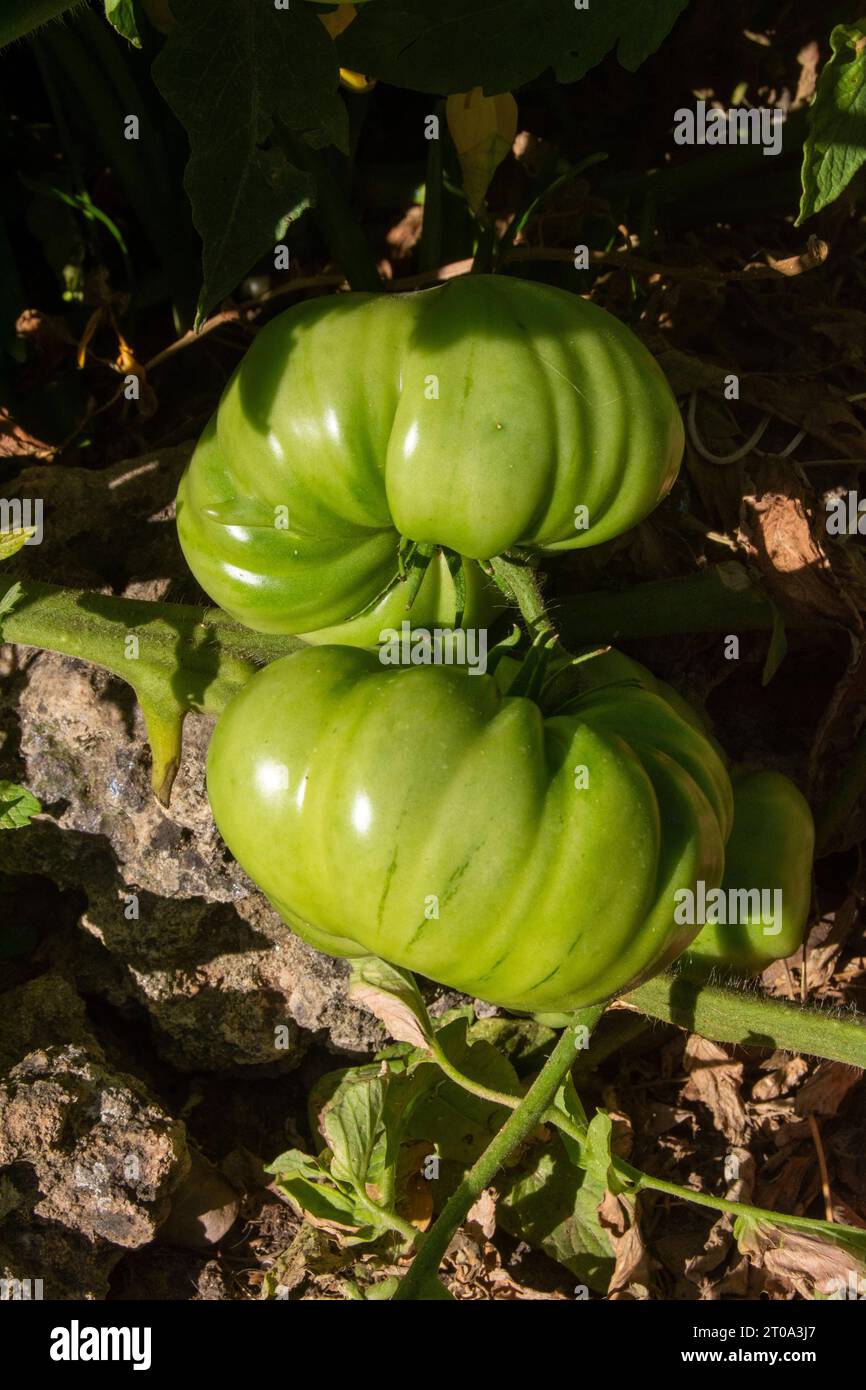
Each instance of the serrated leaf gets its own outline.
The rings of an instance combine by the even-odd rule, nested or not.
[[[37,798],[21,786],[5,780],[0,780],[0,830],[16,829],[26,827],[33,817],[41,811],[41,805]]]
[[[821,73],[809,114],[809,129],[804,146],[802,173],[802,194],[797,226],[838,198],[866,159],[866,141],[863,130],[866,119],[866,19],[855,24],[835,26],[830,36],[832,55]]]
[[[427,1050],[433,1030],[420,993],[411,973],[389,964],[374,956],[364,956],[352,961],[348,996],[351,1001],[366,1008],[382,1021],[390,1036],[399,1041]]]
[[[439,0],[435,8],[426,0],[378,0],[359,14],[338,41],[340,64],[396,85],[443,95],[466,92],[479,85],[488,96],[514,90],[552,67],[559,82],[575,82],[616,47],[619,61],[632,72],[660,45],[689,0],[593,0],[585,10],[562,0],[514,0],[492,7],[489,0]]]
[[[345,107],[338,93],[338,67],[334,46],[315,12],[298,3],[285,9],[246,0],[224,0],[218,5],[200,5],[197,0],[171,0],[177,22],[152,70],[161,92],[188,131],[191,151],[184,182],[193,207],[193,221],[202,238],[204,282],[199,303],[198,322],[237,285],[255,261],[284,236],[287,226],[312,204],[315,194],[313,178],[289,161],[279,139],[280,128],[317,149],[333,144],[346,150],[348,125]]]

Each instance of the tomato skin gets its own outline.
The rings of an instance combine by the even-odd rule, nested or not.
[[[650,513],[673,484],[683,449],[683,428],[675,400],[659,367],[632,332],[604,310],[567,292],[501,275],[477,275],[409,294],[350,294],[305,302],[278,316],[259,334],[229,383],[182,481],[178,496],[178,536],[191,569],[209,596],[244,624],[262,631],[298,633],[312,640],[376,643],[378,618],[366,612],[395,580],[400,538],[446,548],[464,557],[467,585],[478,601],[464,616],[464,626],[483,625],[490,602],[476,564],[516,546],[550,553],[598,543],[615,537]],[[415,626],[447,626],[455,616],[455,596],[445,577],[429,575],[412,611]]]
[[[747,900],[750,909],[747,920],[734,923],[705,924],[683,958],[690,969],[705,973],[716,967],[757,974],[774,960],[786,959],[802,945],[811,899],[811,879],[815,837],[814,824],[808,803],[790,779],[772,770],[735,772],[733,779],[734,799],[733,829],[727,845],[725,871],[722,887],[726,893],[781,889],[781,920],[770,924],[762,921],[758,900]]]
[[[256,675],[233,699],[217,721],[208,758],[208,791],[216,823],[233,854],[293,928],[313,945],[333,955],[374,954],[472,995],[521,1011],[574,1009],[617,995],[661,967],[686,947],[698,928],[674,925],[674,891],[700,879],[717,887],[723,871],[727,775],[711,742],[651,689],[593,689],[566,712],[545,718],[534,701],[504,695],[493,678],[450,667],[385,668],[371,651],[319,645],[283,658]]]

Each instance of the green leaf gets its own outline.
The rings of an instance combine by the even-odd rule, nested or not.
[[[391,1299],[399,1284],[399,1278],[395,1276],[387,1276],[375,1283],[363,1286],[351,1280],[344,1281],[343,1288],[348,1300],[357,1301],[386,1301]]]
[[[0,779],[0,830],[17,829],[27,826],[32,818],[41,811],[41,803],[28,791],[19,785]]]
[[[34,527],[20,527],[0,532],[0,561],[7,559],[19,551],[36,532]]]
[[[406,1105],[404,1117],[404,1138],[425,1139],[435,1144],[439,1158],[466,1167],[478,1157],[501,1126],[505,1113],[502,1106],[468,1091],[446,1077],[434,1061],[417,1064],[409,1078],[417,1088]],[[461,1016],[437,1032],[437,1040],[451,1063],[464,1075],[489,1089],[514,1094],[520,1094],[519,1082],[513,1066],[487,1041],[469,1042],[467,1034],[467,1020]]]
[[[272,4],[225,0],[217,6],[199,4],[197,0],[172,0],[176,23],[152,70],[160,90],[187,130],[191,152],[184,183],[192,205],[194,223],[202,238],[204,281],[198,308],[198,322],[236,286],[252,265],[285,235],[288,225],[315,201],[313,178],[290,162],[279,139],[280,127],[316,149],[333,144],[347,149],[347,114],[338,92],[338,67],[333,43],[315,13],[300,3],[278,11]]]
[[[359,1208],[351,1192],[347,1193],[340,1189],[323,1163],[297,1150],[291,1150],[281,1155],[265,1170],[275,1175],[275,1187],[290,1199],[299,1211],[317,1221],[324,1221],[337,1226],[354,1228],[353,1235],[358,1241],[370,1241],[382,1232],[370,1226],[370,1210]]]
[[[435,1081],[438,1071],[431,1067],[419,1076],[408,1073],[402,1059],[395,1064],[371,1064],[327,1074],[312,1087],[308,1102],[310,1129],[321,1136],[333,1156],[331,1170],[335,1177],[349,1181],[362,1194],[369,1183],[385,1193],[393,1189],[407,1108]]]
[[[341,65],[399,86],[443,95],[468,91],[480,85],[486,94],[502,93],[526,84],[552,66],[559,82],[576,81],[615,48],[621,65],[633,72],[661,43],[689,0],[592,0],[587,9],[580,10],[566,0],[509,0],[508,4],[491,5],[489,0],[439,0],[435,8],[426,0],[378,0],[356,16],[337,42]]]
[[[866,19],[861,19],[855,25],[837,25],[830,34],[832,56],[821,73],[809,115],[809,131],[805,142],[802,172],[802,195],[797,225],[835,200],[847,186],[866,158],[866,137],[863,132],[866,119]]]
[[[387,1085],[386,1078],[373,1077],[343,1087],[337,1098],[328,1105],[323,1115],[322,1124],[327,1143],[332,1152],[331,1173],[338,1181],[349,1182],[357,1191],[364,1193],[368,1182],[375,1183],[380,1179],[386,1159],[387,1136],[383,1122]]]
[[[137,48],[142,47],[142,40],[139,26],[136,0],[105,0],[105,16],[117,32]]]
[[[598,1110],[589,1126],[582,1157],[589,1177],[597,1188],[617,1194],[626,1190],[626,1184],[620,1179],[613,1165],[613,1158],[611,1146],[612,1132],[612,1121],[606,1111]]]
[[[540,1069],[557,1038],[556,1031],[530,1018],[502,1017],[489,1017],[475,1020],[469,1024],[468,1035],[471,1041],[485,1041],[492,1046],[511,1063],[520,1076]]]
[[[411,973],[389,964],[374,956],[365,956],[352,960],[348,994],[351,1001],[366,1008],[383,1022],[389,1034],[395,1039],[425,1049],[432,1037],[433,1029],[420,993]]]
[[[569,1270],[582,1282],[598,1292],[607,1291],[614,1265],[613,1253],[609,1237],[598,1219],[597,1208],[604,1196],[605,1185],[596,1173],[574,1168],[557,1136],[549,1145],[533,1149],[529,1161],[515,1170],[507,1170],[498,1181],[500,1199],[497,1205],[497,1218],[506,1231],[545,1253]]]

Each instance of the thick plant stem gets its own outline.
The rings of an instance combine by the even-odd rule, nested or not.
[[[847,1017],[793,1004],[757,993],[748,988],[734,989],[704,983],[681,972],[672,971],[654,977],[625,996],[626,1000],[647,1016],[680,1026],[711,1040],[786,1050],[842,1062],[866,1069],[866,1018],[855,1015]]]
[[[564,597],[557,603],[557,621],[565,645],[579,646],[590,643],[697,632],[737,633],[752,630],[773,630],[776,611],[742,565],[715,567],[686,578],[646,582],[622,591],[603,591]]]
[[[494,580],[507,599],[518,607],[532,637],[537,638],[546,634],[556,639],[556,630],[547,611],[535,571],[530,563],[523,563],[512,557],[496,556],[488,564]]]
[[[394,1296],[395,1300],[424,1299],[426,1287],[433,1281],[452,1237],[470,1209],[511,1153],[541,1122],[560,1086],[569,1073],[577,1057],[579,1036],[575,1025],[565,1029],[545,1065],[524,1097],[513,1111],[489,1146],[472,1167],[456,1191],[448,1201],[426,1237],[411,1267]],[[604,1006],[598,1006],[575,1016],[575,1023],[591,1028],[602,1014]]]
[[[61,653],[99,665],[128,682],[135,691],[146,719],[153,755],[153,785],[160,799],[166,801],[179,758],[183,717],[190,710],[218,714],[261,665],[304,646],[299,638],[256,634],[236,623],[220,610],[120,598],[88,591],[68,589],[27,579],[19,581],[13,606],[2,618],[2,640]]]

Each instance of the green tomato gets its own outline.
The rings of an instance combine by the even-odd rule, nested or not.
[[[738,917],[734,923],[707,922],[683,958],[689,967],[705,973],[714,967],[728,967],[756,974],[774,960],[788,958],[802,945],[811,899],[811,881],[815,836],[813,819],[807,802],[792,781],[775,770],[737,772],[734,777],[734,816],[732,833],[727,845],[723,889],[726,904],[725,915]]]
[[[373,652],[322,645],[305,649],[264,668],[233,698],[217,722],[208,757],[208,791],[216,823],[233,854],[290,925],[311,944],[333,955],[374,954],[469,994],[521,1011],[575,1009],[621,993],[680,954],[698,929],[674,925],[675,894],[682,885],[720,884],[732,796],[725,767],[714,747],[692,720],[685,720],[664,697],[636,681],[597,685],[571,704],[567,713],[545,717],[533,700],[504,694],[494,678],[447,667],[385,668]]]
[[[602,309],[568,292],[504,276],[477,275],[410,294],[349,294],[304,302],[277,317],[259,334],[229,383],[182,481],[178,496],[178,532],[189,566],[209,596],[240,621],[260,631],[301,634],[311,640],[375,644],[381,626],[397,626],[406,613],[406,591],[397,560],[401,540],[444,548],[462,557],[467,597],[463,625],[484,626],[491,602],[477,564],[516,546],[553,553],[610,540],[638,522],[656,506],[675,479],[683,447],[682,420],[661,369],[631,331]],[[411,613],[414,626],[450,626],[459,613],[450,569],[441,558],[431,566]]]

